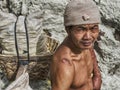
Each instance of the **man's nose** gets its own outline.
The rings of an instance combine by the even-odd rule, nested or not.
[[[91,38],[91,34],[90,31],[86,31],[83,37],[85,39],[90,39]]]

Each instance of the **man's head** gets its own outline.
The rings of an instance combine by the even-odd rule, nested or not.
[[[94,0],[71,0],[67,5],[65,9],[64,18],[64,23],[65,27],[67,26],[76,25],[85,24],[100,23],[100,16],[98,8],[94,2],[92,1]]]
[[[94,0],[71,0],[66,7],[64,15],[64,24],[66,28],[68,35],[71,39],[73,43],[74,43],[76,47],[83,49],[87,49],[92,47],[95,40],[97,39],[99,31],[99,27],[98,25],[100,22],[100,16],[99,11],[96,5],[93,1]]]
[[[97,38],[99,33],[99,28],[98,24],[83,24],[79,25],[76,25],[67,27],[67,31],[69,39],[73,42],[76,47],[82,49],[88,49],[92,47],[93,47],[93,45]]]

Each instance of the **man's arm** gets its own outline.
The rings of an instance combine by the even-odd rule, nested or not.
[[[97,59],[93,48],[91,51],[92,52],[93,64],[93,90],[100,90],[102,81],[101,79],[101,75],[100,70],[98,66]]]
[[[72,62],[70,60],[63,58],[65,59],[59,60],[53,60],[52,64],[51,65],[51,78],[52,90],[69,90],[70,88],[70,86],[72,83],[73,78],[74,74],[74,68]]]

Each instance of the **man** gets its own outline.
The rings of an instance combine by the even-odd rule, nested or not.
[[[99,33],[99,26],[100,20],[99,11],[95,3],[91,0],[71,0],[66,7],[64,15],[64,23],[66,31],[68,35],[62,43],[58,48],[55,53],[54,52],[53,59],[51,65],[51,76],[52,90],[100,90],[101,84],[101,77],[100,70],[99,70],[97,62],[93,48],[93,45],[97,38]]]

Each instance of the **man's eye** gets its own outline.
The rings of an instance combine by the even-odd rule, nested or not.
[[[94,27],[92,28],[91,29],[92,32],[96,32],[100,29],[98,27]]]
[[[85,29],[86,28],[80,27],[78,27],[77,30],[84,31]]]
[[[95,30],[99,28],[91,28],[91,30]]]
[[[78,32],[79,31],[83,30],[83,28],[77,28]]]

